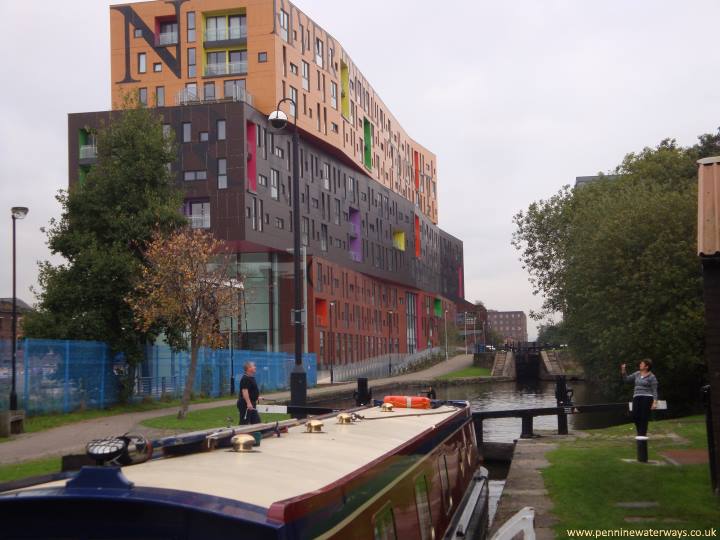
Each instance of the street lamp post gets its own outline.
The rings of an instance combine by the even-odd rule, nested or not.
[[[467,356],[467,318],[468,312],[464,312],[464,325],[465,345],[465,353]]]
[[[392,320],[393,311],[389,309],[388,314],[388,348],[387,346],[389,363],[388,368],[388,376],[391,377],[392,375],[392,358],[389,345],[390,341],[390,337]]]
[[[9,402],[9,408],[12,412],[18,409],[17,403],[16,382],[16,367],[17,315],[16,280],[16,221],[19,219],[24,219],[29,210],[25,207],[13,207],[11,210],[13,229],[12,252],[13,266],[13,297],[12,320],[12,377],[11,390]]]
[[[445,336],[446,362],[449,358],[448,347],[448,340],[447,321],[447,317],[448,311],[446,308],[444,311],[444,320],[445,332]]]
[[[231,370],[230,385],[231,395],[235,395],[235,382],[234,359],[233,325],[233,318],[231,314],[230,321],[230,358]],[[240,334],[241,325],[240,322],[240,318],[239,295],[244,293],[244,284],[242,281],[238,281],[234,279],[229,279],[229,285],[230,287],[239,291],[236,300],[236,307],[235,311],[238,328],[238,334]]]
[[[334,360],[335,344],[333,330],[333,321],[332,317],[333,313],[333,309],[335,306],[335,301],[331,301],[329,304],[330,311],[329,315],[330,319],[330,332],[329,341],[331,342],[330,353],[330,381],[332,385],[334,382]]]
[[[294,297],[293,322],[295,333],[295,365],[290,377],[291,401],[292,405],[302,406],[306,405],[307,397],[307,375],[304,369],[302,361],[303,336],[301,270],[300,265],[301,242],[300,237],[300,222],[299,165],[299,132],[297,126],[297,103],[289,98],[284,98],[278,101],[276,110],[271,113],[268,118],[272,127],[278,130],[284,129],[288,123],[288,117],[279,107],[283,102],[287,101],[293,104],[294,118],[294,127],[292,135],[293,158],[292,183],[293,233],[293,251]]]

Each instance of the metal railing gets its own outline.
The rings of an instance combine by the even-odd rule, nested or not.
[[[226,63],[214,63],[205,65],[204,72],[204,76],[219,76],[224,75],[247,74],[247,60],[243,61]]]
[[[158,34],[156,38],[156,45],[161,46],[174,45],[178,43],[178,32],[163,32]]]
[[[208,214],[206,215],[191,215],[186,217],[190,223],[192,229],[210,228],[210,215]]]
[[[183,105],[203,103],[209,102],[213,103],[221,101],[235,101],[248,103],[250,105],[254,104],[252,95],[242,88],[237,86],[232,86],[232,95],[227,95],[223,98],[210,97],[205,98],[200,94],[198,90],[186,89],[188,88],[183,89],[176,94],[175,101],[176,105]]]
[[[213,29],[206,29],[204,33],[204,41],[208,42],[243,39],[247,39],[247,25],[242,25],[239,27],[228,27]]]
[[[81,145],[79,151],[79,159],[93,159],[97,158],[97,147],[94,145]]]
[[[402,353],[394,353],[382,355],[350,364],[332,365],[334,382],[352,381],[360,377],[365,377],[369,379],[376,379],[403,374],[412,371],[415,366],[435,355],[444,354],[444,348],[436,347],[410,354]],[[329,370],[329,366],[325,366],[325,370]]]

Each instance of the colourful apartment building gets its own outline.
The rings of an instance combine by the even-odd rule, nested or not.
[[[290,319],[293,286],[292,263],[291,152],[290,133],[273,131],[266,118],[283,96],[297,103],[284,109],[300,130],[300,187],[307,349],[317,354],[319,364],[352,362],[390,352],[412,352],[439,345],[445,310],[454,318],[456,302],[464,297],[462,242],[437,227],[436,157],[407,136],[338,42],[290,3],[267,0],[156,1],[110,6],[113,110],[69,115],[69,185],[81,183],[95,160],[93,130],[123,110],[123,94],[136,94],[145,105],[157,108],[167,132],[173,132],[179,147],[172,169],[185,195],[183,209],[192,227],[207,229],[230,245],[236,254],[238,275],[245,280],[245,314],[240,320],[238,347],[254,349],[293,351],[293,330]]]

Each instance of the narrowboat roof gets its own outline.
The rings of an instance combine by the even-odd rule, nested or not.
[[[436,425],[456,414],[466,414],[456,407],[444,405],[434,409],[396,409],[391,413],[381,412],[379,407],[367,408],[356,412],[365,418],[352,424],[339,424],[334,417],[325,419],[322,433],[308,433],[304,425],[293,426],[280,437],[265,438],[253,452],[238,452],[225,448],[183,456],[158,459],[123,468],[123,474],[138,487],[150,487],[191,492],[229,499],[269,509],[273,503],[316,491],[335,482],[390,453],[409,441],[423,434],[432,432]],[[64,480],[35,486],[21,491],[64,486]]]

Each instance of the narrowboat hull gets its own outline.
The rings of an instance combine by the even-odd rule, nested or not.
[[[331,425],[334,415],[325,418],[329,431],[320,435],[292,433],[300,455],[287,457],[266,475],[271,488],[264,502],[262,491],[267,488],[256,480],[265,474],[249,469],[244,475],[256,481],[245,483],[238,476],[236,497],[223,485],[216,469],[206,477],[212,485],[197,488],[193,474],[206,472],[214,460],[238,460],[229,450],[213,450],[200,455],[172,457],[126,467],[86,467],[68,482],[56,482],[0,494],[0,521],[8,538],[215,538],[301,539],[312,538],[450,538],[459,533],[465,538],[483,538],[487,531],[487,477],[483,476],[468,403],[461,402],[438,412],[409,411],[404,423],[401,409],[386,417],[364,408],[362,427]],[[376,439],[387,429],[392,437],[412,421],[415,426],[399,445]],[[271,500],[276,493],[283,493],[281,483],[308,485],[311,489],[291,497]],[[370,458],[360,466],[353,466],[353,452],[362,454],[365,443]],[[283,448],[281,440],[267,440],[268,455]],[[338,473],[333,477],[321,467],[332,456],[339,461],[326,464]],[[335,444],[346,444],[343,457],[332,449]],[[187,484],[176,477],[185,465]],[[327,456],[311,454],[309,448],[327,452]],[[242,457],[247,464],[261,456]],[[175,484],[161,482],[171,475]],[[296,459],[295,465],[287,465],[287,459]],[[234,473],[228,466],[226,478]],[[161,480],[149,483],[148,477]],[[313,485],[313,475],[320,476]]]

